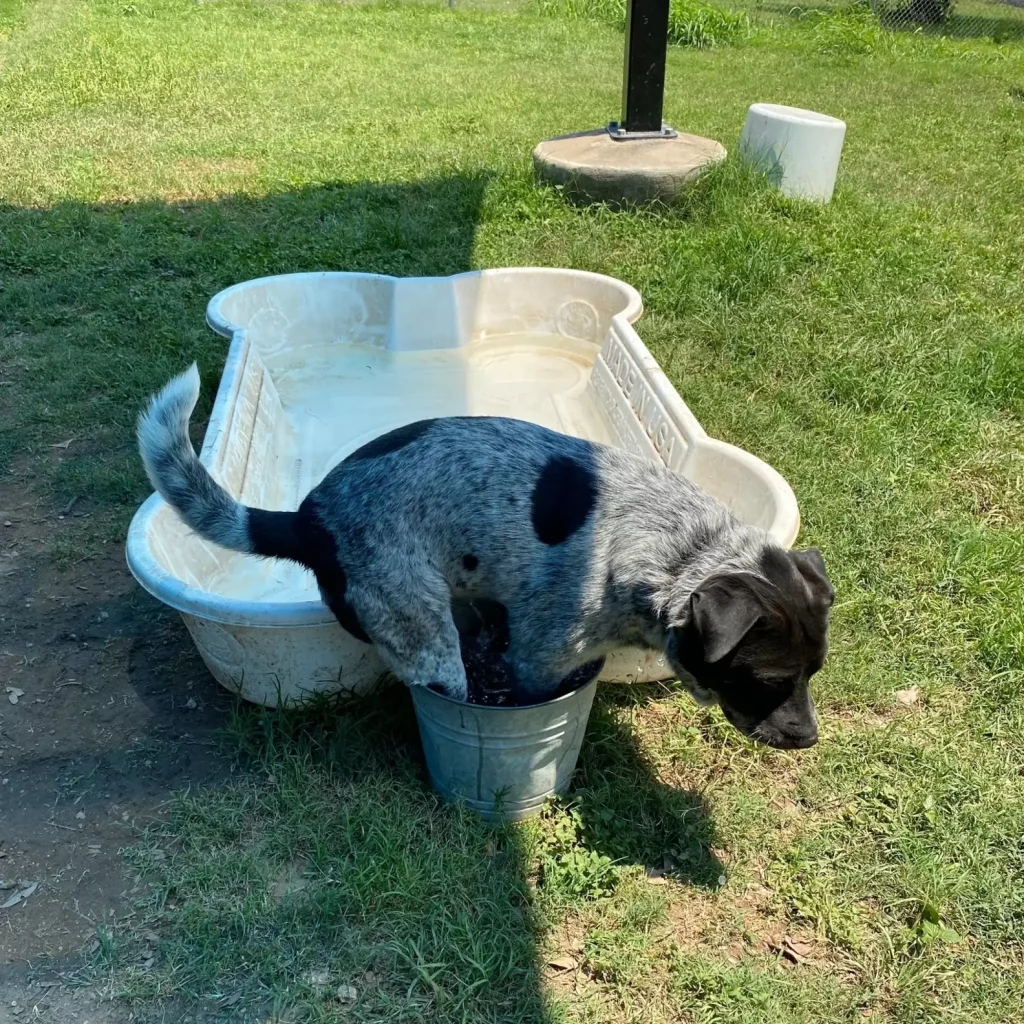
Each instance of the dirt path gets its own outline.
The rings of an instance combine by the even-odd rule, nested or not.
[[[215,738],[231,702],[197,658],[179,617],[141,592],[127,571],[121,545],[109,544],[101,556],[58,569],[45,554],[57,531],[67,531],[72,539],[88,525],[89,509],[78,507],[65,517],[11,485],[0,487],[0,906],[23,893],[25,898],[0,912],[0,1020],[96,1023],[129,1020],[127,1008],[103,1001],[98,990],[77,986],[80,970],[101,924],[124,923],[142,886],[119,853],[162,808],[171,792],[219,778],[228,770]]]

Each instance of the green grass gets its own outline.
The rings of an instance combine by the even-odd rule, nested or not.
[[[4,38],[21,24],[24,6],[24,0],[0,0],[0,39]]]
[[[96,965],[144,1013],[168,1005],[206,1019],[505,1021],[1001,1022],[1017,1019],[1024,996],[1024,492],[1021,445],[1024,410],[1024,55],[1018,46],[880,34],[850,13],[761,24],[741,46],[670,53],[667,121],[734,146],[748,103],[763,98],[841,115],[850,125],[838,193],[827,209],[788,202],[729,162],[676,209],[625,213],[570,207],[531,179],[529,149],[542,136],[603,124],[617,113],[623,36],[614,27],[508,9],[144,0],[78,4],[36,1],[0,26],[0,463],[10,478],[61,504],[82,493],[97,511],[53,557],[75,559],[123,528],[146,488],[131,446],[132,422],[146,393],[198,357],[209,403],[225,347],[202,325],[206,299],[225,284],[268,273],[324,267],[425,275],[493,265],[564,265],[612,273],[639,287],[646,302],[640,332],[706,428],[767,458],[795,487],[804,520],[803,542],[822,546],[838,590],[831,659],[817,684],[823,742],[799,756],[756,749],[673,689],[605,689],[596,706],[573,802],[522,828],[494,830],[440,804],[426,791],[406,700],[288,715],[242,710],[233,735],[246,767],[232,784],[179,797],[169,821],[133,854],[157,887],[152,901],[104,941]],[[142,919],[162,937],[152,969],[140,968]],[[806,953],[795,966],[778,952],[787,936]]]
[[[749,22],[745,13],[734,11],[699,0],[672,0],[669,10],[668,39],[670,44],[706,49],[744,39],[749,32]],[[626,0],[536,0],[537,8],[545,16],[600,21],[624,27]]]

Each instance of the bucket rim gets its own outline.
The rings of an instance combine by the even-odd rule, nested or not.
[[[414,701],[422,699],[433,699],[462,708],[469,708],[475,712],[492,713],[527,712],[549,707],[578,698],[588,690],[596,687],[599,681],[596,677],[587,683],[567,693],[548,701],[529,705],[497,706],[476,704],[472,704],[467,701],[460,701],[423,686],[410,687]]]

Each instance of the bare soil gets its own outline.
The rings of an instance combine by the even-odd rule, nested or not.
[[[144,883],[130,873],[119,851],[136,839],[140,829],[162,813],[170,793],[221,778],[230,770],[218,738],[232,700],[206,672],[179,617],[141,591],[128,572],[121,544],[101,545],[101,554],[59,567],[47,553],[60,532],[73,544],[89,535],[102,512],[78,504],[73,511],[49,507],[17,484],[4,482],[0,490],[0,906],[38,882],[30,896],[0,912],[0,1020],[103,1024],[131,1020],[130,1010],[85,981],[82,971],[101,925],[125,924]]]

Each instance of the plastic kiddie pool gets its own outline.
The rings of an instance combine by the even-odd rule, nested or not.
[[[632,329],[643,308],[637,290],[609,276],[559,269],[498,269],[440,278],[395,278],[370,274],[314,273],[285,275],[244,282],[218,293],[208,305],[207,322],[231,342],[200,457],[215,477],[244,503],[271,510],[293,510],[328,470],[373,437],[418,419],[449,415],[499,415],[520,418],[660,460],[727,504],[742,520],[762,528],[787,547],[796,537],[800,521],[793,491],[777,472],[747,451],[708,437]],[[134,577],[150,594],[179,611],[206,665],[219,682],[248,700],[270,705],[297,702],[317,691],[367,692],[384,672],[372,648],[344,632],[321,601],[312,575],[297,565],[225,551],[193,534],[158,495],[151,496],[136,513],[128,535],[127,560]],[[672,674],[657,654],[622,650],[609,658],[601,678],[620,681],[665,678]]]

